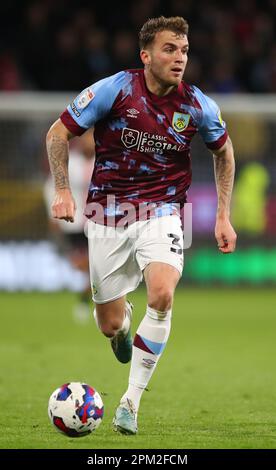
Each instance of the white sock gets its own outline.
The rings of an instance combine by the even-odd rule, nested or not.
[[[137,411],[139,407],[141,396],[149,381],[156,367],[158,361],[164,349],[169,336],[171,324],[171,310],[161,312],[147,306],[146,315],[139,326],[133,342],[133,348],[131,366],[129,378],[129,386],[126,392],[122,397],[121,402],[128,398],[132,401]]]
[[[119,330],[117,334],[123,331],[126,335],[129,330],[131,322],[131,308],[128,302],[126,302],[125,309],[125,316],[122,325],[121,329]],[[99,324],[97,316],[96,307],[93,311],[93,315],[97,326],[99,329]]]

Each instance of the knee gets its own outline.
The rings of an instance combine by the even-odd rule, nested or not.
[[[106,337],[111,338],[115,336],[121,328],[122,326],[121,322],[118,320],[114,319],[108,322],[100,323],[99,322],[99,327],[101,331]]]
[[[151,308],[162,311],[167,311],[172,308],[174,290],[170,288],[167,286],[156,286],[149,291],[148,298],[148,304]]]
[[[122,327],[124,317],[120,315],[117,311],[111,308],[102,307],[103,306],[98,306],[94,309],[93,314],[96,324],[99,329],[106,337],[111,338],[115,336]]]

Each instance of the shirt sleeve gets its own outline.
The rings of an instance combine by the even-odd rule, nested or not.
[[[216,150],[223,146],[228,136],[226,125],[221,116],[220,110],[216,102],[212,99],[206,95],[201,92],[198,88],[194,87],[196,92],[196,96],[202,108],[202,116],[201,121],[199,124],[199,131],[207,147],[213,150]]]
[[[88,128],[93,127],[95,123],[105,117],[110,111],[120,91],[123,87],[126,73],[123,71],[103,79],[84,89],[72,102],[61,115],[60,118],[69,131],[76,135],[82,135]]]

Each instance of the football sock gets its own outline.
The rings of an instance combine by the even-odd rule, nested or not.
[[[128,398],[132,401],[137,411],[139,407],[141,396],[149,381],[156,367],[158,361],[164,349],[169,336],[171,324],[171,310],[163,312],[159,311],[147,306],[146,315],[139,326],[134,339],[131,365],[129,379],[129,386],[126,392],[122,397],[121,402]]]

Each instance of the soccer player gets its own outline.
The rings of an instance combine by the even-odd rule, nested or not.
[[[55,181],[56,193],[52,207],[53,217],[70,221],[74,219],[75,205],[68,178],[68,140],[94,126],[94,135],[96,147],[96,161],[87,200],[86,214],[89,219],[88,226],[90,271],[96,322],[104,335],[111,339],[112,349],[120,362],[131,362],[128,387],[117,408],[113,422],[115,430],[127,434],[137,434],[137,415],[142,394],[154,371],[167,342],[170,332],[174,291],[181,275],[183,266],[183,235],[180,216],[180,211],[186,200],[186,192],[191,182],[190,144],[194,135],[199,132],[207,146],[214,153],[214,166],[218,200],[215,234],[219,250],[224,254],[235,251],[236,235],[230,221],[230,204],[234,175],[234,160],[232,144],[216,103],[197,88],[184,82],[183,77],[188,58],[188,23],[181,17],[159,17],[148,20],[143,26],[139,35],[143,69],[121,71],[86,88],[67,108],[47,133],[47,144],[50,166]],[[145,315],[132,342],[130,330],[132,307],[125,296],[139,285],[143,275],[147,289],[147,305]]]

